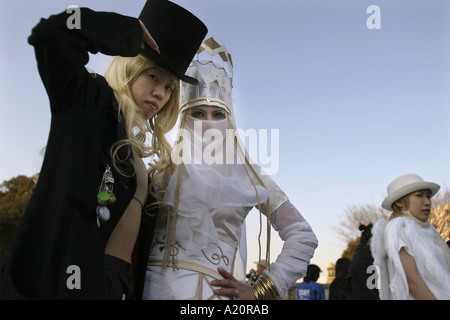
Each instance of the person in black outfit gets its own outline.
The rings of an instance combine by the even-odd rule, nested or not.
[[[142,158],[157,156],[154,167],[165,167],[164,161],[170,161],[170,147],[164,136],[176,123],[179,104],[179,80],[195,83],[195,79],[183,75],[207,32],[206,26],[196,17],[184,9],[166,0],[148,0],[138,19],[110,12],[96,12],[87,8],[80,8],[80,29],[68,29],[67,22],[70,14],[65,11],[41,20],[32,31],[28,41],[34,48],[39,72],[49,98],[52,120],[45,156],[38,182],[19,227],[11,253],[0,273],[0,299],[128,299],[139,298],[140,293],[133,288],[133,278],[142,279],[132,273],[133,251],[141,259],[137,264],[147,266],[148,248],[137,246],[153,238],[150,206],[157,200],[148,192],[156,182],[163,185],[164,181],[148,174]],[[113,60],[104,77],[85,70],[90,54],[100,53],[118,57]],[[151,146],[144,143],[147,132],[152,136]]]
[[[329,300],[343,300],[343,295],[340,289],[340,284],[343,280],[345,276],[347,273],[350,263],[350,259],[346,258],[341,258],[337,260],[336,265],[335,274],[336,274],[335,278],[330,285],[329,290]]]
[[[369,266],[373,265],[374,260],[371,253],[369,242],[372,236],[371,231],[373,224],[363,225],[363,224],[359,226],[359,230],[362,231],[360,243],[357,248],[351,262],[347,273],[339,286],[339,290],[344,300],[379,300],[378,290],[375,288],[369,288],[367,282],[371,273],[367,271]]]

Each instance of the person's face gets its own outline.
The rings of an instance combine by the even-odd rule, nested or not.
[[[148,120],[154,116],[169,100],[172,93],[176,88],[178,80],[172,73],[156,67],[152,67],[143,71],[132,84],[131,87],[132,98],[138,107],[143,119]]]
[[[412,215],[416,218],[420,220],[426,222],[430,214],[431,206],[431,190],[420,190],[415,192],[414,192],[409,195],[409,210]]]
[[[201,106],[194,107],[190,109],[190,116],[200,120],[222,120],[226,118],[226,111],[220,107],[214,106],[201,105]]]

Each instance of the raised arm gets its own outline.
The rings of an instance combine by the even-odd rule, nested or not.
[[[89,60],[89,53],[95,54],[100,52],[106,55],[135,56],[139,53],[143,38],[143,29],[138,19],[110,12],[96,12],[87,8],[80,8],[80,29],[69,29],[66,24],[70,14],[64,12],[51,16],[47,19],[42,19],[33,29],[28,41],[35,49],[36,58],[40,75],[49,96],[52,114],[65,113],[68,109],[88,107],[88,101],[83,101],[86,91],[95,88],[95,82],[85,67]]]

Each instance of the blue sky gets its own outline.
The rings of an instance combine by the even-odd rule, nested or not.
[[[279,172],[272,177],[289,196],[291,201],[311,224],[319,239],[319,245],[312,262],[320,266],[325,277],[327,265],[339,258],[346,244],[339,240],[333,230],[347,205],[380,204],[386,194],[386,187],[391,180],[404,173],[416,173],[427,179],[448,187],[450,183],[449,119],[450,112],[450,2],[445,0],[226,0],[174,0],[197,15],[209,28],[208,34],[227,47],[234,60],[234,105],[238,127],[245,129],[279,129]],[[126,15],[137,16],[145,1],[83,0],[5,1],[0,2],[0,38],[2,44],[0,82],[1,115],[0,120],[0,144],[3,154],[0,158],[0,182],[22,174],[29,176],[38,172],[41,162],[39,151],[45,146],[50,122],[48,100],[37,71],[32,47],[26,41],[31,29],[41,18],[63,11],[70,5],[87,6],[98,11],[115,11]],[[249,269],[258,258],[257,228],[248,227]],[[371,16],[366,11],[370,5],[377,5],[381,12],[381,30],[368,30],[366,20]],[[103,74],[110,58],[96,54],[87,67]],[[272,233],[272,261],[280,249],[277,233]],[[259,225],[258,214],[252,211],[248,226]]]

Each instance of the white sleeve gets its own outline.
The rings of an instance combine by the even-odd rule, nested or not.
[[[283,297],[294,283],[305,275],[308,266],[318,244],[317,238],[309,224],[296,208],[294,207],[285,194],[267,175],[264,179],[267,187],[269,188],[269,195],[271,211],[271,222],[273,227],[278,233],[284,243],[282,249],[275,262],[270,264],[270,272],[266,269],[265,273],[269,276],[276,286],[280,297]]]

